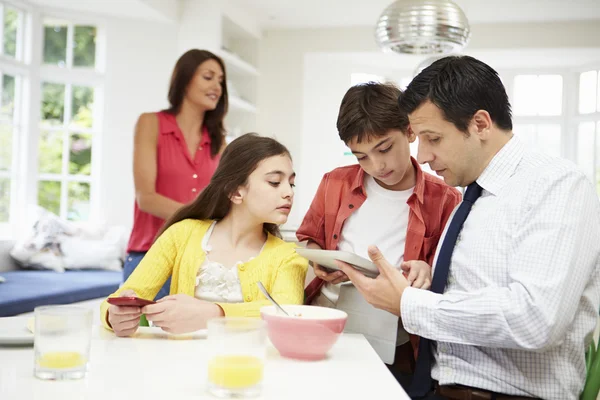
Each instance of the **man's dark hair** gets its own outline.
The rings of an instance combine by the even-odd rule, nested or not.
[[[426,101],[430,101],[441,109],[446,120],[452,123],[461,131],[466,133],[470,121],[475,113],[479,110],[484,110],[488,112],[493,122],[502,130],[512,130],[511,108],[506,91],[496,71],[486,64],[470,56],[448,56],[434,62],[417,75],[408,86],[398,101],[402,113],[411,114]]]
[[[408,119],[406,114],[400,111],[398,104],[398,98],[402,93],[394,84],[370,82],[351,87],[346,93],[341,103],[337,121],[337,127],[340,139],[347,143],[356,137],[359,143],[363,140],[386,135],[391,130],[399,130],[406,133],[408,125]]]

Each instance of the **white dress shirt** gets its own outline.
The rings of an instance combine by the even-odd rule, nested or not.
[[[464,225],[453,253],[447,287],[443,294],[410,288],[404,292],[401,303],[401,314],[404,326],[408,332],[434,340],[437,344],[434,349],[435,363],[431,376],[442,384],[460,384],[506,394],[562,400],[578,399],[586,377],[585,352],[592,339],[600,305],[600,205],[595,189],[582,172],[569,161],[527,151],[523,142],[514,136],[492,160],[476,182],[485,190],[475,203]]]

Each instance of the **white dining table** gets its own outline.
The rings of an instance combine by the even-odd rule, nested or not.
[[[69,381],[44,381],[33,377],[33,346],[0,346],[0,400],[58,400],[159,399],[163,400],[214,399],[207,391],[207,341],[203,332],[181,336],[170,335],[157,328],[142,327],[133,337],[119,338],[101,326],[94,326],[90,358],[90,369],[85,379]],[[404,400],[409,398],[363,336],[358,334],[343,334],[323,361],[299,361],[281,357],[276,349],[268,342],[262,393],[258,399],[289,400],[337,400],[368,399],[387,400]],[[0,318],[0,330],[5,326],[27,326],[27,317]]]

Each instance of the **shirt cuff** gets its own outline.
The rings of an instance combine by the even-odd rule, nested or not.
[[[435,308],[442,295],[434,293],[428,290],[419,289],[408,287],[403,292],[401,300],[401,318],[404,328],[408,333],[424,337],[431,338],[428,332],[432,332],[435,325]]]

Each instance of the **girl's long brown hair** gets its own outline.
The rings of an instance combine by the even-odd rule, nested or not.
[[[254,133],[248,133],[234,140],[225,148],[218,166],[208,185],[193,202],[180,208],[164,225],[157,236],[161,236],[171,225],[186,219],[211,220],[221,220],[228,214],[231,208],[231,195],[241,186],[246,185],[249,177],[262,160],[275,156],[285,155],[291,158],[289,151],[286,147],[274,139],[260,136]],[[270,223],[264,223],[264,231],[281,238],[278,225]]]
[[[174,115],[179,112],[185,96],[187,89],[195,74],[198,67],[207,60],[215,60],[220,66],[223,72],[223,80],[221,84],[222,93],[215,109],[206,111],[203,124],[207,128],[211,141],[211,154],[214,158],[219,152],[224,142],[225,128],[224,130],[223,120],[228,108],[228,103],[227,80],[225,66],[222,60],[214,54],[205,50],[192,49],[183,54],[177,61],[172,74],[168,95],[170,107],[164,111]]]

